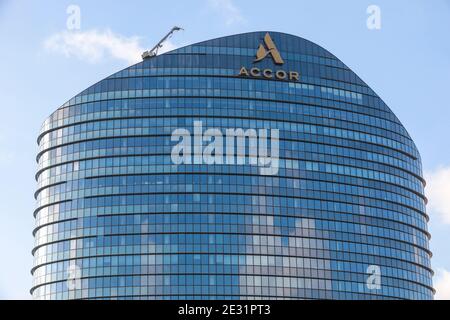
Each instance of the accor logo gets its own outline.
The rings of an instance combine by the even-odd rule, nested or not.
[[[239,72],[239,76],[271,79],[284,80],[295,81],[299,81],[300,76],[298,72],[294,71],[286,71],[281,69],[277,70],[273,70],[269,68],[261,69],[257,67],[246,68],[245,66],[242,66]],[[256,52],[256,57],[254,63],[259,62],[270,56],[276,65],[283,65],[284,61],[269,33],[266,33],[263,40],[263,43],[260,44]]]
[[[262,60],[268,56],[269,55],[271,56],[275,64],[281,65],[285,63],[284,62],[279,52],[269,34],[267,32],[264,38],[264,44],[260,44],[256,53],[256,58],[253,62],[258,62]]]

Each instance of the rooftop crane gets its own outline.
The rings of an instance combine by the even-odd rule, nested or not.
[[[153,57],[157,55],[158,49],[162,47],[164,42],[169,38],[170,38],[172,34],[176,31],[183,30],[181,27],[174,26],[151,50],[147,51],[145,51],[142,55],[142,59],[145,59]]]

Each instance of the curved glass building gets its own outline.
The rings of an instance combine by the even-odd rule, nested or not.
[[[32,295],[36,299],[433,299],[431,258],[420,154],[404,127],[382,100],[353,72],[337,58],[316,44],[296,36],[275,32],[252,32],[200,42],[143,61],[116,73],[86,89],[64,104],[44,122],[38,138],[35,238]]]

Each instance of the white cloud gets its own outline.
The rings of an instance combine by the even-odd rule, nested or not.
[[[246,22],[245,18],[243,16],[240,11],[234,4],[231,0],[208,0],[209,3],[212,8],[218,12],[224,17],[226,25],[231,25],[237,23],[241,23]]]
[[[437,216],[443,223],[450,224],[450,167],[441,167],[433,171],[425,173],[425,177],[427,184],[425,191],[427,197],[429,201],[427,207],[429,212],[432,217]]]
[[[450,272],[444,269],[437,269],[437,270],[434,283],[434,288],[436,289],[436,293],[434,298],[437,300],[450,300]]]
[[[127,37],[114,33],[108,29],[101,31],[93,29],[86,31],[62,31],[52,35],[47,38],[44,43],[45,48],[50,51],[63,54],[67,57],[74,56],[82,60],[85,60],[91,63],[95,63],[105,58],[110,57],[126,61],[129,65],[140,61],[142,52],[146,50],[140,46],[141,38],[136,36]]]

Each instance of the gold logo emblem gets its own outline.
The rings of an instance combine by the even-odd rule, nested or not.
[[[280,65],[284,63],[283,59],[282,59],[280,54],[269,34],[270,33],[266,33],[264,37],[264,45],[260,44],[258,49],[256,53],[256,58],[253,62],[258,62],[262,60],[269,55],[271,56],[275,63],[276,64]]]

